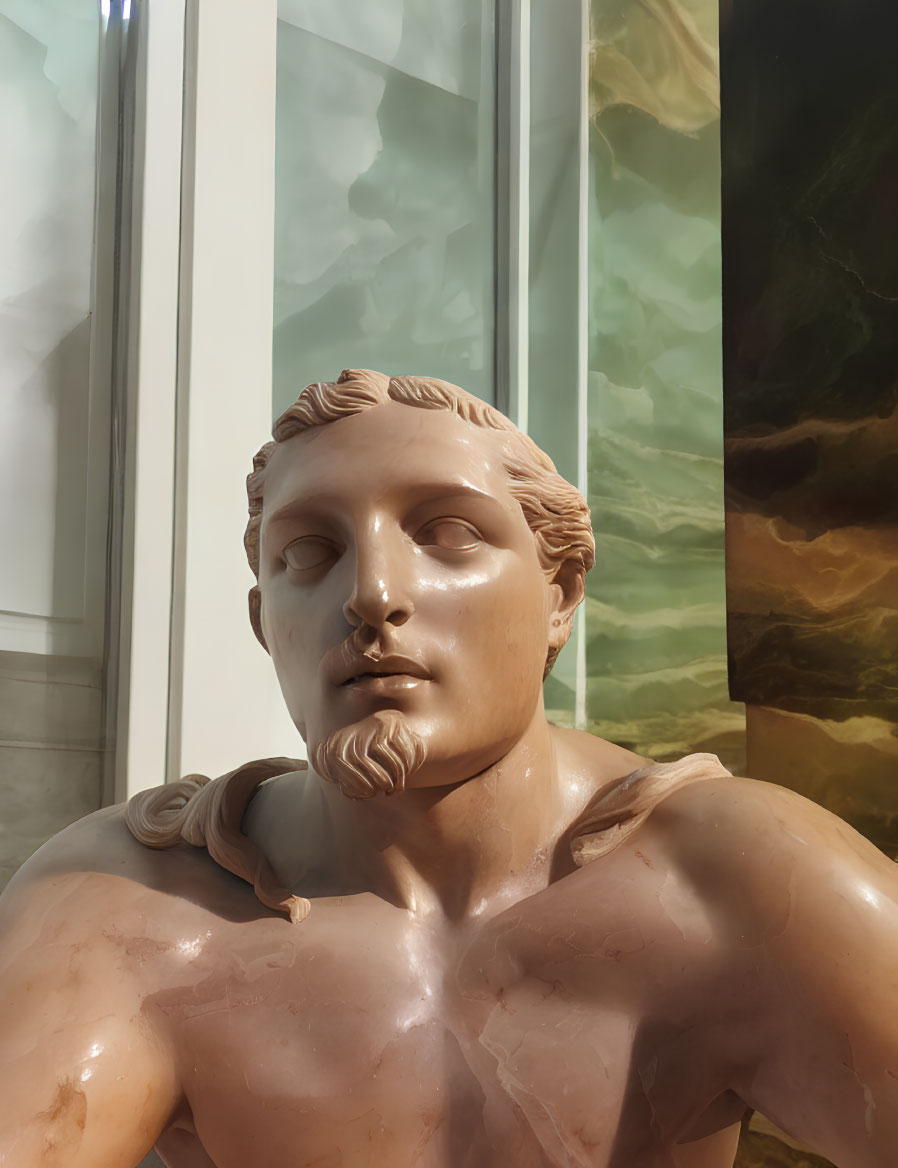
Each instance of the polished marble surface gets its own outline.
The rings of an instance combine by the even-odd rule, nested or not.
[[[851,14],[841,5],[816,5],[813,31],[800,19],[808,5],[757,2],[736,8],[724,50],[724,255],[727,472],[733,689],[744,700],[795,710],[817,710],[822,702],[836,719],[873,711],[887,718],[898,705],[898,320],[898,82],[893,56],[898,20],[893,5],[866,0]]]
[[[742,708],[728,696],[725,623],[719,190],[720,173],[716,3],[705,0],[627,6],[596,0],[591,6],[589,280],[589,495],[597,541],[598,566],[589,579],[586,605],[589,726],[596,732],[658,758],[673,757],[691,748],[714,750],[736,769],[744,769]]]
[[[861,0],[856,4],[770,0],[728,4],[721,42],[723,171],[724,337],[729,639],[732,695],[747,703],[747,773],[799,790],[844,817],[888,854],[898,859],[898,293],[898,78],[894,66],[898,14],[887,0]],[[739,1168],[815,1168],[825,1162],[784,1144],[769,1133],[751,1132],[740,1149]]]
[[[799,788],[853,822],[890,854],[898,855],[897,727],[898,723],[898,246],[898,75],[894,67],[898,14],[885,0],[864,0],[853,6],[757,0],[735,5],[722,41],[727,538],[732,695],[752,705],[748,751],[753,773]]]

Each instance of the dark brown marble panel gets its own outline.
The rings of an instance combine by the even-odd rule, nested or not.
[[[898,712],[898,68],[898,9],[888,0],[737,0],[727,7],[722,43],[723,231],[728,623],[731,695],[751,706],[748,752],[752,771],[805,790],[855,822],[896,855]],[[802,742],[802,760],[788,745]]]
[[[731,697],[746,702],[748,774],[795,788],[849,820],[887,853],[898,859],[898,188],[898,9],[891,0],[728,0],[721,4],[725,460],[727,525],[728,652]],[[744,1130],[735,1168],[823,1168],[827,1162],[792,1144],[758,1117]]]

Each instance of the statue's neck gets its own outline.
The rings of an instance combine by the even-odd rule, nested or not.
[[[556,846],[575,811],[558,770],[551,729],[540,710],[522,737],[502,759],[478,775],[455,785],[409,790],[393,796],[349,801],[333,787],[324,792],[332,824],[335,862],[354,874],[357,884],[419,915],[439,913],[453,921],[494,912],[547,884]]]

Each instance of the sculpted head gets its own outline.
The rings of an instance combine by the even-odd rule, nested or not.
[[[250,515],[244,542],[257,585],[250,592],[250,616],[256,635],[273,659],[288,708],[308,747],[314,770],[357,798],[414,786],[442,785],[472,777],[501,759],[542,711],[541,684],[569,634],[595,552],[588,509],[580,493],[557,474],[550,459],[497,410],[447,382],[350,369],[335,382],[310,384],[273,427],[274,440],[260,449],[247,482]]]

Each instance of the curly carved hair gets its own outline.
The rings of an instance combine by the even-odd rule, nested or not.
[[[273,441],[266,443],[256,455],[247,482],[249,518],[243,539],[250,567],[258,580],[260,532],[266,467],[276,445],[306,431],[393,401],[416,408],[450,411],[472,424],[493,430],[507,437],[502,458],[511,494],[516,498],[535,539],[539,563],[553,581],[563,572],[572,572],[573,585],[582,599],[585,575],[595,562],[595,545],[588,506],[579,491],[559,475],[551,459],[499,411],[459,387],[438,379],[410,376],[391,377],[369,370],[344,370],[336,382],[317,382],[306,387],[295,402],[279,417],[273,428]],[[249,594],[251,621],[261,641],[259,623],[260,595],[257,586]],[[544,674],[550,670],[559,650],[549,650]]]

